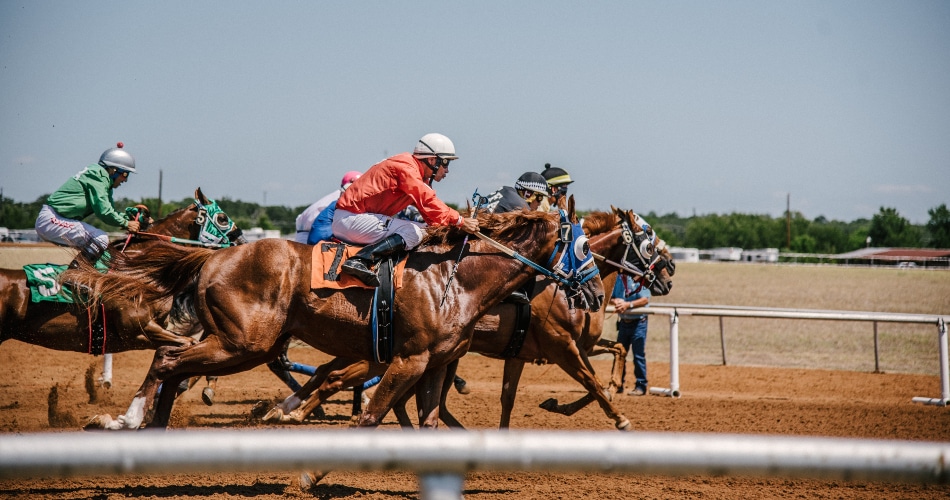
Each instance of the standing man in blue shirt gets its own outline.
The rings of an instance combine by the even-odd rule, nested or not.
[[[628,351],[633,353],[633,364],[636,381],[634,388],[627,394],[637,396],[645,395],[648,387],[645,348],[648,325],[647,315],[629,311],[636,308],[647,307],[651,296],[650,290],[634,282],[630,275],[619,274],[612,293],[611,302],[618,314],[617,329],[617,341],[623,345]],[[626,374],[626,361],[624,367],[621,385]]]

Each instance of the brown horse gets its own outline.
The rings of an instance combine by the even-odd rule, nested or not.
[[[546,401],[541,407],[562,413],[571,414],[595,399],[619,429],[626,430],[631,424],[609,400],[619,384],[626,353],[621,345],[611,342],[599,343],[606,309],[606,302],[601,310],[592,312],[571,309],[559,295],[556,284],[550,283],[531,299],[531,317],[526,338],[517,350],[510,347],[516,320],[515,305],[498,304],[476,323],[470,351],[506,361],[501,399],[502,405],[501,428],[508,428],[519,380],[526,362],[546,362],[556,364],[587,389],[588,395],[564,409],[558,406],[556,401]],[[641,229],[639,217],[631,211],[624,211],[614,208],[612,213],[594,212],[583,219],[584,230],[590,237],[591,250],[597,259],[605,290],[612,290],[618,271],[639,275],[655,295],[666,295],[671,290],[672,258],[664,244],[653,254],[640,259],[638,255],[641,244],[650,236]],[[360,384],[385,370],[385,365],[364,361],[354,362],[344,359],[335,359],[319,368],[313,377],[299,390],[276,406],[264,417],[265,421],[301,423],[315,408],[333,394],[344,388]],[[596,348],[615,354],[614,368],[609,386],[606,390],[597,381],[587,355]],[[440,418],[451,427],[463,427],[444,406],[439,411]],[[442,394],[443,405],[454,374],[454,363],[449,368]],[[403,407],[397,404],[395,411],[402,425],[411,425]]]
[[[106,298],[136,296],[141,302],[161,301],[189,288],[197,280],[193,297],[207,337],[195,345],[159,347],[148,375],[119,426],[106,423],[109,428],[137,428],[154,409],[149,427],[166,427],[175,396],[158,390],[161,384],[177,384],[184,378],[197,375],[225,375],[241,372],[275,358],[291,335],[328,354],[353,359],[374,359],[374,345],[369,336],[374,290],[348,287],[340,291],[310,288],[311,246],[280,240],[264,240],[217,252],[160,245],[127,267],[119,257],[114,271],[104,275],[87,270],[71,273],[71,277]],[[420,427],[435,427],[438,423],[439,395],[447,364],[467,353],[475,320],[540,272],[563,281],[597,309],[602,304],[603,290],[599,278],[578,284],[592,273],[570,272],[558,264],[573,258],[575,271],[587,266],[592,260],[585,246],[572,244],[584,235],[575,218],[572,198],[566,213],[515,212],[497,215],[478,214],[481,233],[470,241],[461,260],[465,234],[453,227],[432,228],[426,240],[408,255],[402,285],[395,293],[393,326],[394,342],[393,358],[358,425],[377,426],[399,396],[415,385]],[[457,263],[457,273],[448,280]]]
[[[99,314],[100,308],[90,311],[75,304],[56,302],[32,302],[26,274],[22,269],[15,270],[3,269],[0,273],[0,342],[12,339],[56,350],[102,354],[144,349],[154,349],[157,345],[186,343],[192,340],[162,327],[171,309],[171,301],[133,307],[130,301],[118,298],[104,302],[105,319],[103,344],[94,351],[89,332],[89,325]],[[108,250],[114,256],[124,253],[131,256],[144,252],[162,239],[198,239],[207,224],[228,229],[227,241],[242,241],[241,232],[217,206],[213,200],[208,200],[198,187],[195,192],[196,203],[186,208],[179,209],[128,239],[119,240],[111,243]],[[79,253],[73,264],[92,258]]]

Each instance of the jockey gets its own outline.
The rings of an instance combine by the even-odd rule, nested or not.
[[[379,286],[379,279],[372,267],[384,257],[401,250],[415,248],[425,236],[425,225],[455,225],[470,233],[478,232],[478,221],[473,218],[466,218],[440,200],[431,186],[432,182],[439,182],[447,175],[449,162],[458,158],[452,141],[442,134],[430,133],[419,139],[412,153],[402,153],[386,159],[372,166],[340,196],[333,219],[332,231],[335,236],[345,241],[366,246],[353,257],[343,263],[342,272],[355,276],[369,286]],[[415,205],[425,222],[421,223],[394,217],[409,205]]]
[[[107,247],[109,241],[107,233],[85,222],[78,220],[94,214],[104,223],[110,226],[119,227],[131,233],[138,232],[141,224],[136,220],[128,220],[113,207],[113,190],[128,180],[129,174],[136,172],[135,161],[131,154],[123,149],[123,143],[119,142],[117,146],[103,152],[97,164],[89,165],[69,179],[57,190],[49,196],[39,213],[34,226],[39,237],[51,242],[79,249],[92,255],[96,255]]]
[[[550,188],[549,195],[546,201],[546,206],[542,206],[542,210],[548,211],[551,207],[556,207],[561,199],[567,196],[568,187],[573,181],[567,171],[561,168],[555,167],[551,167],[551,163],[546,163],[544,169],[541,174],[547,181]]]
[[[313,229],[315,221],[324,209],[337,200],[342,193],[348,188],[350,184],[362,175],[359,171],[350,171],[345,173],[341,181],[340,188],[334,190],[321,198],[312,204],[300,214],[296,217],[296,232],[295,241],[302,243],[308,243],[308,239],[309,235]],[[329,217],[332,218],[332,212]]]
[[[535,172],[526,172],[520,176],[515,183],[515,187],[504,186],[487,197],[486,210],[491,213],[502,213],[518,209],[524,209],[537,210],[549,191],[548,183],[542,175]]]

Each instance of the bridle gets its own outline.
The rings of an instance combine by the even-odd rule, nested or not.
[[[193,224],[198,225],[198,239],[196,240],[174,237],[141,231],[135,234],[147,238],[160,239],[174,243],[212,248],[223,248],[246,243],[242,231],[226,213],[212,199],[206,206],[195,198],[193,207],[199,212]]]
[[[634,280],[649,286],[656,280],[654,269],[659,259],[659,251],[655,244],[656,239],[655,232],[651,237],[641,226],[637,226],[638,231],[634,231],[625,217],[620,217],[620,236],[624,244],[624,251],[619,263],[596,253],[591,252],[594,258],[617,268],[619,272],[630,275]],[[661,241],[661,245],[665,245],[665,243]]]

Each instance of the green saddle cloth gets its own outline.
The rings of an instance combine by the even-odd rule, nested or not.
[[[36,302],[48,301],[50,302],[73,303],[72,293],[67,289],[63,289],[56,278],[69,266],[64,265],[44,264],[30,264],[23,267],[31,293],[31,301]]]
[[[62,288],[57,278],[69,266],[50,264],[30,264],[23,267],[31,293],[31,302],[51,302],[74,303],[72,292],[68,289]],[[106,254],[105,259],[101,259],[96,264],[96,268],[101,272],[105,273],[108,269],[102,260],[108,260],[109,256]]]

